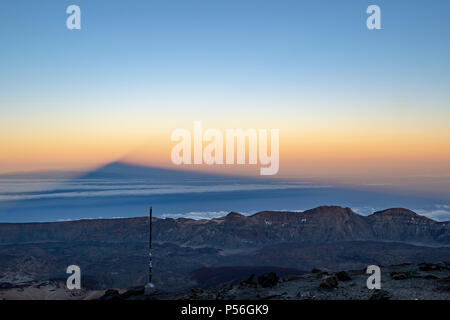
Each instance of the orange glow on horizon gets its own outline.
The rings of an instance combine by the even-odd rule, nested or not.
[[[280,129],[280,171],[278,177],[329,176],[375,176],[383,173],[387,175],[395,174],[406,175],[434,172],[450,173],[450,133],[442,130],[427,131],[421,130],[395,130],[391,128],[365,129],[357,126],[345,128],[337,126],[327,128],[301,127],[289,126]],[[205,170],[215,172],[229,172],[233,174],[244,174],[253,175],[256,171],[254,167],[226,166],[174,166],[170,159],[171,148],[177,143],[170,141],[170,128],[161,123],[157,126],[150,126],[151,131],[144,134],[145,130],[93,130],[82,132],[69,131],[64,134],[56,135],[50,132],[24,132],[11,136],[1,135],[0,142],[2,152],[0,156],[0,173],[19,171],[50,170],[54,169],[63,170],[90,168],[118,160],[122,160],[142,165],[184,169]],[[192,129],[186,124],[185,129]],[[205,127],[211,127],[206,122]]]

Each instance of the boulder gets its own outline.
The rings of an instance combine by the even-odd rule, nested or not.
[[[326,289],[330,289],[337,288],[338,284],[338,280],[336,276],[327,276],[323,278],[320,284],[320,288]]]
[[[257,280],[259,285],[260,285],[264,288],[271,287],[275,286],[279,281],[279,277],[273,272],[269,272],[271,273],[262,274],[264,275],[259,276]]]
[[[445,292],[450,293],[450,285],[443,285],[445,286],[440,286],[432,290],[440,292]]]
[[[390,275],[393,280],[404,280],[409,279],[411,278],[411,274],[407,273],[397,272],[391,272],[391,274]]]
[[[132,297],[144,295],[145,291],[145,287],[143,286],[139,286],[131,289],[120,295],[124,299],[128,299]]]
[[[103,296],[98,299],[102,300],[106,300],[104,301],[113,300],[121,300],[120,294],[119,294],[118,290],[111,289],[107,289],[109,290],[106,290]]]
[[[420,263],[419,265],[419,269],[422,271],[437,271],[441,269],[440,265],[436,264],[428,263]]]
[[[351,278],[348,273],[344,271],[339,271],[341,272],[337,272],[335,275],[339,281],[350,281],[351,279]]]
[[[0,290],[10,289],[14,287],[13,284],[5,282],[1,282],[3,283],[0,283]]]
[[[254,280],[255,275],[253,274],[251,274],[249,278],[246,280],[244,280],[240,281],[240,287],[251,286],[251,287],[255,287],[257,284]]]
[[[385,290],[378,290],[376,289],[375,291],[369,299],[370,300],[390,300],[391,298],[391,296],[389,292]]]
[[[197,294],[203,294],[204,290],[200,288],[192,288],[191,291],[191,293],[199,295]]]

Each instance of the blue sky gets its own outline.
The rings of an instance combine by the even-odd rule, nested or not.
[[[90,86],[95,83],[100,94],[126,84],[135,84],[137,90],[150,82],[156,90],[168,91],[176,89],[191,90],[206,89],[217,91],[226,89],[250,91],[277,85],[293,95],[299,81],[316,91],[320,89],[319,83],[333,81],[335,91],[348,91],[355,86],[364,91],[384,90],[394,83],[399,90],[413,87],[434,92],[439,98],[439,84],[449,80],[450,62],[448,58],[450,31],[450,3],[445,1],[299,1],[40,1],[1,1],[0,10],[2,49],[0,55],[2,94],[29,91],[42,94],[49,89],[69,90],[73,88],[86,95],[92,94]],[[82,30],[72,32],[65,29],[65,8],[71,4],[78,4],[82,11]],[[370,31],[365,28],[366,9],[369,4],[378,4],[382,10],[382,31]],[[433,81],[424,81],[424,76]]]
[[[331,176],[346,165],[345,172],[338,175],[365,174],[379,175],[380,169],[388,176],[403,170],[402,174],[450,176],[449,130],[450,108],[450,1],[296,1],[236,0],[130,1],[73,0],[0,2],[0,149],[8,151],[0,155],[0,173],[36,169],[93,167],[116,160],[147,141],[155,141],[158,146],[169,145],[170,132],[177,127],[192,126],[193,120],[203,120],[207,127],[281,128],[282,146],[291,153],[281,153],[281,160],[289,175],[309,173]],[[82,14],[82,30],[75,31],[66,29],[66,7],[72,4],[80,5]],[[381,6],[382,30],[369,31],[366,27],[366,7],[372,4]],[[159,166],[171,154],[156,146],[157,151],[147,163]]]

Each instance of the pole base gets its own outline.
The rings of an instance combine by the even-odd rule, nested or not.
[[[155,292],[155,286],[151,283],[147,283],[145,286],[145,295],[149,295]]]

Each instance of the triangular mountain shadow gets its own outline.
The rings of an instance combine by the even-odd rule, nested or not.
[[[237,182],[241,183],[246,182],[257,182],[266,181],[264,182],[275,181],[272,179],[266,179],[259,177],[252,177],[238,176],[224,175],[212,173],[177,169],[170,169],[132,164],[123,162],[113,162],[85,174],[80,175],[77,179],[138,179],[153,180],[160,183],[167,182],[193,181],[200,182],[207,182],[219,179],[223,182]]]

